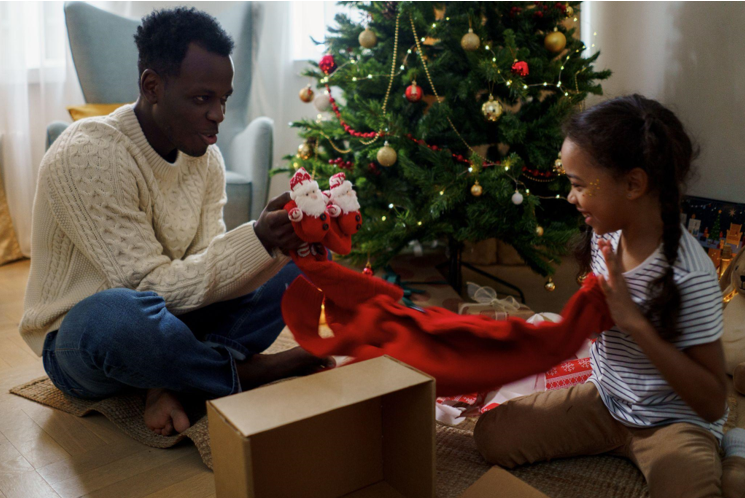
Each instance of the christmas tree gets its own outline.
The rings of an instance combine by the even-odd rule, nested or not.
[[[708,240],[718,243],[720,241],[721,233],[721,215],[722,211],[719,210],[710,234]]]
[[[474,242],[495,237],[512,245],[533,270],[545,276],[552,273],[580,224],[576,211],[565,199],[570,187],[557,156],[562,144],[561,121],[580,107],[589,94],[602,94],[598,81],[610,77],[610,71],[595,72],[592,65],[599,54],[584,58],[585,45],[574,37],[579,2],[341,2],[359,11],[360,22],[345,14],[336,15],[337,26],[329,29],[326,54],[303,73],[316,83],[300,91],[300,98],[329,113],[316,119],[291,123],[305,140],[295,155],[286,156],[288,167],[272,171],[292,173],[302,166],[326,189],[328,178],[342,169],[356,187],[364,218],[351,255],[359,263],[371,258],[375,266],[381,266],[413,241],[447,240],[456,247],[464,241]]]

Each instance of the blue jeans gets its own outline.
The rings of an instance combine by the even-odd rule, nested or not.
[[[47,334],[42,354],[44,367],[52,382],[64,393],[80,398],[97,399],[110,396],[132,388],[145,389],[160,388],[210,399],[229,395],[242,391],[235,362],[267,349],[276,339],[284,326],[280,305],[284,290],[301,272],[291,261],[276,275],[255,291],[243,297],[212,304],[177,317],[167,310],[164,299],[152,291],[140,292],[122,288],[110,289],[95,294],[79,302],[66,315],[59,329]]]

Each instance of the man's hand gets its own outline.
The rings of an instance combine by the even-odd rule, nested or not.
[[[264,209],[254,225],[254,231],[264,247],[270,253],[276,248],[280,249],[285,255],[291,250],[297,250],[304,242],[297,236],[287,213],[283,208],[291,199],[289,191],[284,193],[272,199]]]

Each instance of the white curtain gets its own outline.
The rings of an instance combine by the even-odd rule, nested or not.
[[[45,151],[46,126],[53,121],[72,122],[65,107],[84,103],[71,56],[64,21],[63,2],[0,2],[0,137],[0,172],[3,176],[10,212],[23,254],[30,257],[31,214],[38,170]],[[267,116],[275,121],[274,152],[274,167],[282,164],[281,157],[294,151],[301,141],[296,130],[289,127],[287,122],[316,116],[318,112],[312,105],[300,102],[297,93],[309,81],[298,74],[307,65],[293,53],[296,37],[307,38],[309,32],[292,25],[293,2],[253,2],[254,16],[254,69],[249,111],[250,117]],[[116,14],[139,19],[153,10],[182,5],[192,6],[216,16],[231,7],[232,2],[184,2],[179,4],[163,1],[139,2],[90,2],[95,6]],[[288,189],[288,179],[280,174],[272,181],[271,196]],[[302,7],[322,10],[330,22],[333,4],[310,2]]]
[[[70,121],[65,107],[82,103],[83,99],[72,63],[64,27],[63,2],[0,2],[0,129],[1,141],[0,162],[11,216],[23,254],[30,257],[31,215],[38,168],[45,151],[46,125],[55,120]]]

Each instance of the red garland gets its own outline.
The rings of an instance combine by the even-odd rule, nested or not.
[[[353,171],[354,165],[352,161],[344,161],[341,157],[337,157],[339,158],[331,159],[327,162],[332,165],[336,165],[338,168],[343,169],[348,169],[349,171]]]
[[[543,178],[550,178],[555,176],[553,172],[547,171],[534,170],[527,167],[523,165],[522,172],[534,177]]]
[[[346,132],[353,136],[364,138],[372,138],[379,135],[382,136],[386,135],[384,132],[371,132],[365,133],[359,132],[353,129],[342,119],[340,111],[331,93],[330,85],[325,85],[329,95],[329,100],[334,111],[342,126]],[[423,140],[417,139],[411,134],[407,134],[406,137],[420,145],[425,146],[434,151],[438,151],[442,149],[435,145],[429,145]],[[457,161],[465,164],[472,165],[472,162],[460,154],[451,153],[451,156]],[[501,164],[498,160],[497,162],[485,163],[481,167],[487,167]]]

